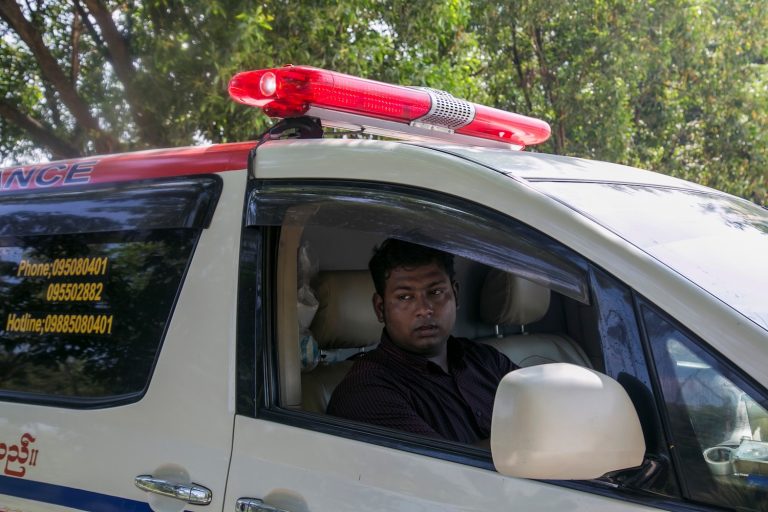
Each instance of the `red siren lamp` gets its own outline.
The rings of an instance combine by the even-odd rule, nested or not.
[[[229,94],[235,101],[263,109],[269,117],[285,118],[303,116],[318,117],[324,125],[397,137],[421,139],[435,139],[472,145],[495,146],[521,149],[525,146],[542,143],[550,137],[550,126],[541,120],[457,99],[449,93],[433,89],[393,85],[311,67],[290,65],[286,67],[242,72],[234,76],[229,83]]]

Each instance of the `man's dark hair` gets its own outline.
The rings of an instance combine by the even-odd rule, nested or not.
[[[436,249],[396,239],[390,238],[375,248],[373,256],[369,262],[369,268],[377,294],[384,296],[385,283],[392,270],[399,267],[410,268],[436,263],[445,271],[452,283],[455,275],[453,260],[453,255]]]

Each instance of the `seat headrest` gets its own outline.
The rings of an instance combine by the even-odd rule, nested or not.
[[[481,316],[485,322],[495,325],[509,324],[516,325],[526,325],[537,321],[544,317],[549,308],[550,300],[550,290],[530,281],[497,269],[491,269],[486,276],[483,284],[480,305]]]
[[[375,291],[372,279],[367,270],[355,270],[351,271],[322,271],[312,283],[319,306],[310,328],[321,349],[352,348],[366,347],[378,343],[383,326],[378,322],[372,306],[372,298]]]

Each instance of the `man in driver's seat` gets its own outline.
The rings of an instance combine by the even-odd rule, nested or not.
[[[373,306],[378,319],[384,326],[379,346],[357,361],[333,394],[328,407],[329,414],[372,424],[464,443],[475,443],[489,438],[494,397],[499,380],[517,366],[494,348],[451,335],[456,319],[458,285],[455,280],[452,255],[430,248],[389,238],[376,249],[369,265],[375,288]]]

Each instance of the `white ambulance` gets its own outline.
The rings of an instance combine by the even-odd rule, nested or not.
[[[229,86],[232,97],[282,120],[255,142],[101,156],[2,169],[0,185],[0,511],[145,511],[428,512],[668,510],[768,510],[768,211],[745,200],[670,177],[613,164],[520,151],[549,137],[547,123],[460,100],[440,91],[389,85],[308,67],[292,66],[237,74]],[[371,306],[373,286],[366,267],[373,247],[390,236],[454,253],[461,292],[455,334],[498,347],[521,367],[502,380],[494,402],[490,448],[481,448],[358,423],[325,414],[329,396],[355,359],[376,346],[381,330]],[[364,136],[328,137],[328,126],[356,131]]]

